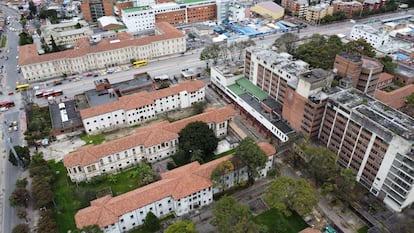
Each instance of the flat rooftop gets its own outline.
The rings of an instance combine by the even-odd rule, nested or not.
[[[352,110],[354,112],[356,112],[363,116],[366,119],[362,119],[365,123],[363,124],[367,127],[372,126],[372,128],[377,128],[380,126],[408,140],[414,140],[414,119],[403,113],[386,105],[379,101],[369,96],[365,95],[361,92],[355,89],[347,89],[339,92],[330,96],[329,98]],[[366,120],[370,120],[372,122],[369,124],[366,123]]]
[[[236,82],[240,89],[255,96],[255,97],[261,101],[268,97],[268,94],[252,83],[246,78],[240,78],[242,79],[238,79]]]
[[[86,91],[82,94],[76,96],[77,104],[77,109],[84,109],[101,105],[119,100],[119,97],[123,95],[127,95],[144,91],[152,92],[154,90],[152,86],[152,81],[148,73],[141,73],[139,74],[135,74],[134,78],[122,82],[116,83],[111,84],[111,88],[100,91],[93,89]]]
[[[398,64],[397,68],[395,69],[395,73],[398,74],[405,76],[405,77],[414,78],[414,68],[412,68],[402,64]]]
[[[301,60],[294,60],[293,56],[287,53],[281,52],[283,53],[278,53],[271,50],[262,48],[259,46],[248,47],[247,50],[252,52],[259,59],[265,61],[266,64],[269,63],[274,66],[279,67],[286,72],[295,77],[299,76],[302,73],[309,70],[309,64]]]
[[[152,9],[151,8],[150,6],[138,6],[140,7],[136,7],[126,8],[122,10],[127,13],[140,11]]]
[[[49,104],[49,109],[51,117],[52,125],[53,129],[56,130],[82,125],[82,122],[79,111],[76,111],[75,105],[75,101],[73,100],[68,100],[70,101],[63,102],[61,102],[65,104],[65,109],[67,118],[66,119],[62,119],[61,111],[59,108],[59,103],[55,103]]]
[[[265,111],[261,106],[261,101],[259,101],[250,94],[249,93],[245,93],[241,95],[238,96],[241,98],[258,112],[265,118],[269,121],[276,127],[285,134],[293,133],[294,131],[281,117],[280,115],[275,113],[275,112],[270,113]]]

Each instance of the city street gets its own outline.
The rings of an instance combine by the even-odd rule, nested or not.
[[[0,97],[0,101],[12,101],[17,105],[0,115],[0,122],[2,126],[2,136],[1,147],[4,148],[0,160],[1,178],[1,190],[0,194],[2,210],[0,220],[0,226],[1,232],[11,232],[14,226],[21,222],[16,215],[17,212],[15,208],[10,207],[8,199],[12,191],[14,191],[16,181],[22,173],[22,170],[12,165],[8,160],[8,154],[10,149],[10,145],[24,145],[22,130],[21,132],[21,122],[20,118],[23,117],[24,112],[19,109],[23,109],[22,98],[21,94],[15,92],[16,82],[20,81],[19,75],[16,70],[18,50],[18,40],[19,42],[18,32],[21,28],[18,13],[14,10],[3,6],[3,11],[5,17],[10,16],[10,24],[7,28],[14,28],[17,30],[6,30],[7,40],[6,46],[2,52],[4,58],[0,60],[0,64],[4,66],[3,71],[3,78],[1,82],[0,88],[3,93]],[[18,130],[9,132],[8,131],[9,126],[3,122],[11,122],[13,121],[18,121]],[[7,95],[12,92],[12,95]]]

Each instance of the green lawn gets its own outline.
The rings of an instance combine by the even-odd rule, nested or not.
[[[308,226],[304,220],[298,215],[294,213],[289,217],[284,216],[275,209],[271,209],[255,217],[256,223],[267,226],[268,233],[296,233],[304,229]]]
[[[369,229],[368,226],[364,226],[360,228],[359,228],[357,232],[360,233],[367,233],[368,229]]]
[[[96,145],[101,144],[104,140],[105,142],[105,138],[103,134],[93,135],[91,135],[83,134],[81,137],[82,140],[85,141],[86,144],[85,145],[91,144]]]
[[[57,179],[53,189],[55,195],[56,211],[55,216],[59,228],[59,232],[64,233],[71,229],[75,229],[74,214],[80,209],[89,206],[89,201],[98,198],[96,197],[102,195],[108,191],[112,190],[113,196],[119,195],[135,189],[139,187],[137,178],[130,177],[135,170],[136,169],[131,169],[122,173],[115,175],[117,182],[115,183],[111,183],[105,179],[100,182],[90,183],[89,184],[83,183],[77,185],[71,182],[67,175],[66,170],[62,163],[51,163],[51,167],[57,173]]]
[[[7,37],[4,35],[2,35],[1,38],[2,39],[1,43],[1,47],[4,48],[6,44],[7,40]]]

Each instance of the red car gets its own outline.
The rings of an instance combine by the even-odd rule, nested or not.
[[[13,93],[12,91],[8,93],[9,96],[14,95],[14,91]]]

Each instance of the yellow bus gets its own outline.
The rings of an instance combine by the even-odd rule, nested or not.
[[[20,84],[22,85],[17,85],[15,89],[15,90],[19,92],[24,90],[28,90],[30,87],[30,85],[28,84]]]
[[[140,60],[133,62],[134,68],[139,68],[139,67],[147,65],[147,60],[145,59],[141,60]]]

